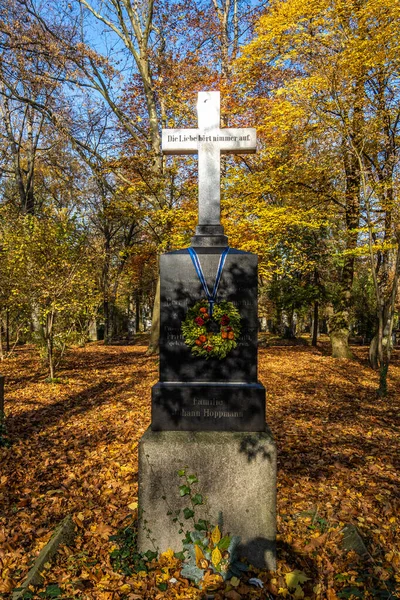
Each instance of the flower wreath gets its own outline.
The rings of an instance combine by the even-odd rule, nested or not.
[[[182,331],[185,343],[190,347],[193,355],[207,358],[212,357],[220,359],[225,358],[230,351],[236,347],[241,328],[240,319],[240,315],[237,309],[231,302],[223,301],[214,304],[212,317],[210,317],[209,310],[209,302],[203,299],[190,308],[182,325]]]

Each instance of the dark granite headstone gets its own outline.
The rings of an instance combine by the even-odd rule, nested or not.
[[[265,389],[257,380],[257,256],[231,248],[227,257],[220,282],[217,301],[225,300],[234,304],[241,315],[241,331],[237,346],[224,359],[195,357],[183,339],[182,326],[188,309],[205,296],[187,249],[164,254],[161,258],[160,267],[161,293],[160,353],[160,381],[152,389],[152,427],[153,431],[172,430],[206,430],[263,431],[265,427]],[[213,286],[222,249],[217,247],[198,247],[197,251],[209,289]]]

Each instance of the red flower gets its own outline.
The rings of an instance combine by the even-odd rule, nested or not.
[[[208,353],[209,352],[212,350],[212,346],[206,346],[205,349]]]
[[[194,320],[196,324],[200,326],[204,325],[205,322],[204,321],[202,317],[199,316],[194,319]]]
[[[203,307],[201,307],[200,310],[201,313],[207,313],[207,308]]]
[[[223,315],[221,319],[221,325],[224,326],[228,325],[230,321],[230,319],[227,315]]]

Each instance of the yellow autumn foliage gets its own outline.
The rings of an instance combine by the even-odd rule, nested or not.
[[[205,556],[201,548],[197,543],[195,546],[195,554],[196,566],[199,568],[201,568],[201,561],[202,561],[206,560]]]
[[[211,555],[211,558],[213,565],[217,567],[220,563],[222,559],[222,555],[218,547],[215,547]]]
[[[216,526],[212,532],[211,537],[211,539],[214,545],[217,545],[221,538],[221,533],[218,525],[216,525]]]

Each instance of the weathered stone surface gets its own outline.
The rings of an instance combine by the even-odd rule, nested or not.
[[[348,524],[344,526],[342,531],[343,535],[341,546],[345,551],[354,551],[361,556],[366,556],[368,553],[368,551],[358,529],[354,524]]]
[[[197,225],[196,229],[195,234],[191,239],[191,245],[194,247],[214,247],[225,248],[228,244],[228,237],[224,233],[224,229],[222,225]]]
[[[178,487],[182,482],[177,475],[177,470],[187,467],[188,472],[197,474],[199,482],[196,488],[206,496],[208,513],[216,523],[219,513],[222,513],[224,531],[241,537],[240,555],[256,567],[275,570],[276,556],[275,544],[276,536],[276,448],[271,432],[267,429],[263,432],[254,433],[236,432],[192,432],[182,431],[154,432],[147,430],[139,444],[139,510],[140,516],[138,542],[140,551],[158,548],[161,552],[170,547],[176,551],[181,549],[183,535],[179,533],[179,527],[167,514],[169,510],[186,507],[185,498],[180,498]],[[201,518],[206,516],[205,507],[200,507],[196,517]]]
[[[37,586],[41,584],[43,580],[42,572],[46,563],[50,562],[56,553],[60,544],[68,544],[72,542],[75,534],[75,527],[71,516],[69,514],[56,528],[50,540],[40,552],[22,585],[15,590],[12,595],[12,600],[17,600],[22,599],[28,590],[29,586]]]

